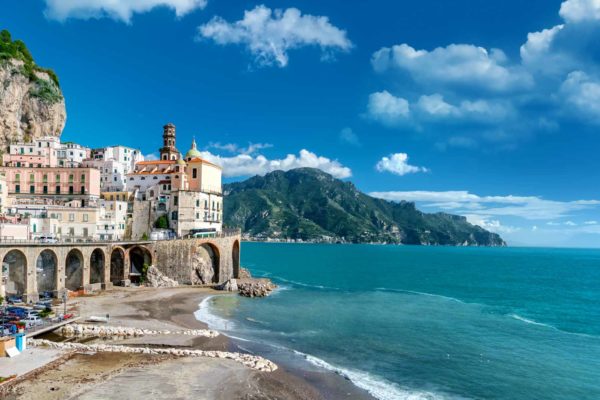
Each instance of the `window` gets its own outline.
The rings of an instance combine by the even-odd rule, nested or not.
[[[83,235],[84,237],[88,237],[88,228],[83,228]]]
[[[177,221],[178,217],[178,215],[177,211],[173,211],[171,214],[171,220],[173,221]]]
[[[196,213],[196,218],[197,220],[200,219],[200,213]]]
[[[74,234],[75,232],[73,227],[72,227],[70,228],[69,229],[69,236],[74,236]]]
[[[74,194],[74,188],[73,186],[69,186],[69,194]]]
[[[20,174],[16,173],[18,174],[15,174],[15,179],[16,181],[20,181]]]
[[[35,179],[34,174],[30,174],[29,177],[29,181],[31,182],[35,182]]]
[[[88,214],[83,214],[83,222],[88,222]]]
[[[197,178],[197,168],[193,168],[192,171],[192,178],[195,179]]]
[[[56,182],[60,182],[60,174],[56,174],[55,179]]]
[[[174,206],[178,206],[178,196],[174,196],[173,198],[173,202]]]
[[[48,180],[48,176],[49,175],[45,174],[43,176],[43,182],[47,182]]]
[[[16,184],[18,185],[15,185],[15,193],[20,193],[20,185]]]
[[[200,207],[200,201],[198,198],[196,201],[196,207]]]
[[[61,188],[58,184],[55,189],[56,194],[60,194],[61,190]]]
[[[85,186],[81,186],[80,194],[81,192],[81,194],[85,194]]]
[[[71,174],[69,176],[69,182],[73,182],[74,178],[74,176],[75,175]]]
[[[82,174],[81,177],[81,182],[85,182],[85,174]]]
[[[30,194],[34,194],[35,192],[35,185],[30,185],[30,191],[29,189]]]
[[[48,187],[49,186],[45,185],[43,187],[43,194],[48,194]]]

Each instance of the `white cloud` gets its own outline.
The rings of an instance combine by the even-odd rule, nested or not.
[[[421,191],[391,191],[389,192],[372,192],[372,196],[392,201],[399,201],[403,200],[424,203],[425,206],[448,210],[462,215],[501,216],[518,217],[530,220],[553,220],[563,218],[571,215],[575,212],[600,207],[600,200],[557,201],[544,199],[536,196],[481,196],[464,191],[449,191],[443,192]]]
[[[413,173],[424,172],[428,172],[427,168],[415,166],[408,164],[408,155],[405,153],[396,153],[387,157],[383,157],[376,165],[376,169],[380,172],[389,172],[401,176]]]
[[[598,223],[597,221],[593,220],[587,220],[589,221],[585,221],[584,224],[585,225],[597,225]]]
[[[445,101],[443,95],[437,93],[429,96],[425,95],[420,97],[415,107],[420,112],[421,116],[440,119],[461,119],[476,120],[487,123],[494,123],[507,117],[511,111],[509,106],[495,102],[494,103],[484,100],[478,100],[474,101],[464,100],[457,105],[451,104]]]
[[[301,11],[295,8],[289,8],[285,10],[272,10],[262,4],[249,11],[245,11],[243,20],[230,23],[220,17],[215,17],[207,23],[199,27],[199,37],[213,40],[219,45],[236,44],[246,45],[248,49],[254,56],[258,64],[266,66],[273,65],[284,67],[288,64],[288,50],[311,45],[320,47],[326,57],[332,55],[328,53],[335,50],[348,51],[353,46],[345,31],[331,24],[328,18],[323,16],[302,15]]]
[[[520,228],[518,227],[504,225],[498,220],[493,220],[488,217],[477,215],[465,215],[469,223],[479,226],[489,231],[501,234],[511,234],[520,231]]]
[[[600,0],[566,0],[561,5],[560,11],[559,13],[562,18],[569,22],[574,22],[593,21],[600,20]]]
[[[144,156],[144,160],[149,161],[154,161],[159,160],[159,154],[156,152],[152,153],[151,153]]]
[[[196,9],[203,9],[207,4],[207,0],[45,0],[47,7],[45,13],[47,17],[58,20],[63,21],[69,18],[79,18],[84,19],[108,17],[126,22],[130,21],[133,14],[147,12],[157,7],[166,7],[174,10],[177,16],[180,17]]]
[[[339,137],[342,142],[345,143],[349,144],[356,147],[360,147],[361,145],[358,135],[350,128],[346,127],[340,131]]]
[[[401,44],[390,48],[384,47],[372,55],[372,63],[376,71],[382,72],[390,70],[399,70],[408,72],[414,80],[426,86],[433,85],[449,85],[470,87],[494,91],[502,91],[529,88],[533,82],[531,76],[523,69],[518,66],[507,65],[506,55],[500,50],[496,49],[489,51],[484,48],[468,44],[452,44],[446,47],[439,47],[431,51],[423,50],[417,50],[407,44]]]
[[[564,98],[565,103],[580,113],[598,120],[600,119],[600,82],[593,79],[584,72],[580,71],[575,71],[570,73],[562,85],[560,91]]]
[[[249,154],[240,154],[230,157],[225,157],[213,154],[207,151],[202,152],[202,156],[208,160],[223,167],[223,175],[227,177],[236,177],[258,175],[262,175],[277,170],[287,170],[304,167],[318,168],[340,179],[349,178],[352,174],[351,169],[341,164],[339,161],[320,156],[307,150],[303,149],[298,156],[291,154],[282,159],[269,159],[262,155],[253,156]]]
[[[567,226],[577,226],[577,224],[572,221],[568,220],[570,221],[566,221],[565,224]]]
[[[368,107],[368,116],[373,119],[388,125],[394,125],[407,120],[410,114],[410,110],[408,101],[402,98],[396,97],[387,91],[373,93],[369,96]]]
[[[240,146],[234,143],[227,143],[223,144],[219,142],[212,142],[206,147],[226,151],[231,153],[246,154],[253,154],[261,150],[271,148],[274,146],[268,143],[249,143],[247,147]]]
[[[564,29],[564,25],[558,25],[538,32],[529,33],[527,37],[527,42],[521,46],[520,53],[523,64],[532,69],[539,71],[546,71],[550,68],[552,71],[561,70],[565,62],[562,58],[562,54],[553,54],[549,51],[557,35]],[[549,54],[552,58],[552,63],[548,63]]]

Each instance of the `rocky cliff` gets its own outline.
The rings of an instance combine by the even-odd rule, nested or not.
[[[42,68],[36,65],[25,44],[19,40],[13,41],[7,31],[1,31],[0,36],[0,151],[4,151],[7,145],[19,141],[29,141],[33,138],[44,136],[60,136],[66,121],[66,112],[64,98],[60,89],[58,79],[53,71]]]

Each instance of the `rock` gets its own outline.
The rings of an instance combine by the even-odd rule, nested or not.
[[[248,279],[252,278],[252,277],[248,269],[241,267],[240,266],[239,273],[239,278],[242,279]]]
[[[264,372],[273,372],[278,368],[276,364],[259,356],[247,354],[217,351],[191,350],[186,350],[174,348],[166,348],[154,349],[146,347],[136,347],[122,346],[110,344],[93,344],[89,345],[80,343],[66,342],[54,342],[44,339],[39,339],[27,338],[28,346],[42,346],[60,349],[70,349],[83,352],[97,351],[106,352],[134,353],[157,354],[167,354],[182,357],[186,356],[197,357],[222,358],[230,359],[252,369]]]
[[[267,279],[257,279],[255,280],[251,280],[238,284],[239,294],[246,297],[265,297],[269,295],[277,286]]]
[[[193,285],[206,285],[212,283],[213,278],[214,274],[214,270],[211,262],[210,256],[206,254],[206,249],[199,248],[192,258],[192,273],[191,280]]]
[[[154,266],[150,266],[147,271],[146,278],[146,285],[148,286],[157,288],[162,287],[175,287],[179,286],[179,283],[163,274],[160,270]]]
[[[0,147],[4,149],[9,143],[21,142],[44,136],[60,136],[66,121],[66,113],[65,102],[60,89],[46,72],[36,72],[33,79],[23,72],[24,61],[12,59],[9,60],[0,60]]]
[[[216,289],[226,291],[233,292],[238,290],[237,280],[232,278],[224,283],[216,287]]]

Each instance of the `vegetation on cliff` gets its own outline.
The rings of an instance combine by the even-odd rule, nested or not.
[[[500,236],[468,223],[465,217],[442,213],[426,214],[416,209],[415,204],[410,202],[395,203],[371,197],[357,190],[353,183],[340,181],[317,169],[303,168],[285,172],[275,171],[263,177],[257,176],[244,181],[225,185],[224,222],[229,226],[242,228],[243,232],[257,238],[299,239],[307,241],[337,241],[357,243],[395,243],[425,245],[442,245],[501,246],[505,244]]]
[[[27,77],[30,81],[37,83],[37,88],[32,91],[32,95],[43,98],[49,101],[56,102],[63,98],[59,89],[60,87],[58,78],[56,74],[53,70],[41,67],[36,64],[29,50],[24,42],[20,40],[12,40],[11,33],[4,29],[0,33],[0,62],[6,63],[11,60],[19,60],[23,62],[20,72]],[[47,81],[39,78],[36,72],[44,73],[49,76],[54,85]]]

